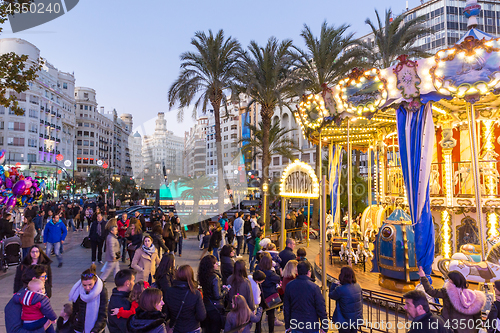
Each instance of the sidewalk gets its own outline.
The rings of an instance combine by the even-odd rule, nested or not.
[[[63,260],[64,264],[62,268],[57,268],[57,260],[54,255],[51,259],[55,262],[52,266],[53,280],[53,288],[51,304],[55,312],[59,314],[64,304],[68,302],[68,295],[73,285],[77,282],[80,277],[81,272],[90,267],[91,263],[91,250],[80,247],[82,239],[89,233],[85,232],[71,232],[70,230],[64,246]],[[176,256],[176,265],[183,265],[187,264],[192,266],[196,277],[201,252],[198,247],[199,243],[197,239],[197,235],[193,233],[189,233],[188,238],[183,241],[183,248],[182,257]],[[0,275],[0,284],[4,287],[0,294],[0,332],[5,332],[4,311],[5,306],[12,296],[16,266],[9,268],[7,272]],[[312,262],[319,249],[319,241],[315,240],[311,240],[307,256]],[[108,278],[108,282],[105,285],[108,290],[109,297],[112,290],[115,286],[112,278]],[[279,327],[275,327],[275,332],[285,332],[284,326]],[[264,321],[262,327],[264,332],[268,331],[267,321]],[[278,312],[277,317],[283,321],[283,314]],[[127,264],[120,263],[120,268],[128,268]],[[98,274],[103,265],[97,264]],[[248,262],[248,255],[244,255],[244,259]],[[306,245],[304,244],[297,244],[297,248]]]

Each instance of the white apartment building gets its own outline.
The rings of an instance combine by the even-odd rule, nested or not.
[[[129,177],[133,175],[132,169],[131,158],[129,143],[129,138],[131,135],[133,125],[132,114],[122,114],[118,117],[116,109],[104,113],[104,108],[101,106],[102,114],[114,123],[113,130],[113,152],[111,168],[114,172],[114,176],[127,176]]]
[[[5,162],[7,166],[19,165],[26,175],[46,177],[49,191],[53,191],[56,178],[62,179],[66,176],[57,165],[62,167],[65,161],[71,164],[68,168],[64,167],[70,176],[73,174],[73,167],[75,163],[74,139],[75,131],[75,99],[73,94],[75,82],[74,75],[60,71],[43,58],[45,63],[39,72],[36,81],[30,84],[29,90],[20,94],[11,91],[7,93],[16,95],[20,107],[25,111],[24,115],[18,116],[8,108],[0,107],[0,148],[6,150],[6,157]],[[40,58],[40,50],[34,45],[22,39],[14,38],[0,39],[0,55],[11,52],[28,55],[28,66]]]
[[[197,123],[191,128],[189,132],[185,132],[184,143],[184,176],[193,177],[199,177],[206,174],[206,153],[207,149],[206,142],[206,137],[208,125],[208,117],[202,116],[197,119]]]
[[[163,112],[159,112],[157,120],[155,122],[155,132],[151,135],[144,135],[142,145],[143,164],[145,168],[152,168],[158,165],[158,169],[165,167],[166,169],[170,169],[172,175],[183,175],[183,160],[184,138],[175,136],[172,131],[167,131],[167,122]]]
[[[133,177],[138,179],[143,171],[144,167],[142,152],[142,136],[137,132],[129,137],[129,146],[131,154],[131,161]]]
[[[113,162],[113,130],[114,126],[112,121],[98,111],[95,89],[84,87],[76,87],[74,93],[76,101],[77,129],[76,137],[77,141],[77,175],[81,177],[85,178],[95,169],[101,170],[106,174],[110,175]],[[99,160],[107,164],[107,168],[105,169],[97,163]]]

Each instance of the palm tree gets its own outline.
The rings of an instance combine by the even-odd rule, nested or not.
[[[270,150],[270,141],[271,119],[276,108],[285,105],[293,95],[291,87],[291,69],[293,65],[291,50],[292,45],[292,41],[288,39],[284,40],[280,43],[275,37],[270,37],[265,47],[259,46],[255,41],[251,41],[248,52],[241,52],[241,69],[240,78],[241,82],[245,88],[247,95],[251,98],[248,108],[255,103],[260,105],[261,124],[260,128],[262,132],[262,180],[261,187],[269,180]],[[268,207],[263,206],[263,216],[267,217]]]
[[[296,142],[288,137],[288,133],[294,132],[294,129],[290,129],[282,128],[278,120],[271,128],[268,134],[269,140],[269,149],[268,154],[269,156],[280,155],[292,160],[295,158],[293,152],[300,152],[301,150],[296,144]],[[242,153],[246,156],[250,156],[252,160],[262,159],[263,153],[263,140],[264,134],[262,121],[261,120],[257,126],[250,124],[246,124],[249,128],[252,134],[252,136],[248,138],[242,138],[238,141],[242,146]]]
[[[196,48],[196,52],[186,52],[181,55],[181,71],[177,79],[170,88],[168,93],[169,107],[171,108],[178,103],[179,107],[178,120],[182,121],[184,110],[197,98],[194,104],[193,117],[196,118],[198,108],[205,114],[210,103],[215,119],[215,127],[216,149],[218,176],[218,197],[219,211],[222,212],[224,208],[224,189],[225,191],[222,157],[220,115],[221,104],[226,102],[226,97],[224,91],[232,86],[237,70],[237,61],[240,49],[239,41],[231,37],[225,38],[223,30],[220,30],[215,36],[210,29],[208,35],[203,32],[196,32],[190,43]]]
[[[368,17],[364,22],[369,25],[375,37],[375,47],[368,45],[363,45],[371,54],[370,58],[374,65],[383,68],[387,68],[394,64],[399,56],[405,54],[411,57],[418,57],[423,58],[431,56],[413,44],[422,35],[431,33],[433,29],[425,27],[423,23],[426,20],[424,16],[417,17],[406,21],[404,13],[393,19],[391,9],[385,11],[385,21],[383,24],[377,10],[375,10],[378,27],[376,27]]]
[[[212,179],[206,176],[196,177],[180,177],[178,181],[179,185],[189,187],[181,193],[181,199],[186,200],[192,199],[194,203],[192,215],[196,220],[198,216],[199,200],[207,200],[212,198],[213,191],[211,189],[212,185]]]
[[[337,28],[333,26],[328,26],[326,21],[322,24],[319,38],[314,35],[309,27],[305,24],[301,34],[306,46],[306,51],[294,47],[297,51],[294,56],[299,75],[302,79],[298,84],[296,89],[305,91],[316,94],[323,90],[325,85],[332,85],[336,83],[348,73],[353,67],[365,67],[368,65],[363,61],[368,55],[365,49],[361,47],[355,47],[360,43],[354,39],[354,34],[345,32],[350,26],[344,24]],[[321,153],[318,144],[316,147],[316,172],[319,173],[321,167],[320,162]],[[319,209],[314,209],[313,214],[312,221],[318,221]],[[316,199],[312,202],[314,207],[319,207],[320,203],[320,199]]]

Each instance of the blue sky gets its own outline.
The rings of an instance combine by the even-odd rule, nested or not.
[[[308,24],[317,35],[323,20],[336,26],[346,23],[351,25],[350,32],[355,32],[358,37],[370,32],[364,22],[367,17],[375,20],[374,9],[382,13],[389,7],[398,15],[406,8],[406,0],[371,1],[367,0],[334,1],[284,1],[280,0],[228,1],[223,0],[193,1],[147,0],[143,1],[119,0],[81,0],[75,8],[61,17],[37,27],[13,34],[8,23],[4,24],[3,38],[22,38],[36,45],[41,51],[41,55],[60,70],[75,73],[77,85],[96,89],[98,104],[108,110],[116,108],[119,113],[132,113],[135,127],[151,127],[151,121],[157,113],[168,111],[167,91],[179,72],[179,56],[183,51],[193,50],[189,42],[197,30],[203,31],[224,29],[226,36],[236,37],[245,48],[252,39],[263,45],[271,35],[280,39],[291,38],[297,46],[303,46],[300,34],[304,24]],[[167,128],[182,136],[193,123],[187,112],[184,123],[177,123],[175,112],[167,114]],[[409,9],[419,5],[420,0],[409,0]]]

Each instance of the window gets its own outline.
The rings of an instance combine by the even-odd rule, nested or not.
[[[63,89],[68,89],[68,86],[66,82],[64,82],[63,85]]]
[[[36,110],[30,109],[29,110],[29,117],[34,118],[38,118],[38,112]]]
[[[231,142],[231,147],[234,148],[235,148],[239,145],[235,142],[233,142],[232,144]]]
[[[89,137],[89,132],[88,131],[84,131],[83,134],[84,137]]]
[[[224,140],[228,140],[228,136],[226,134],[224,137]]]
[[[237,138],[237,134],[235,133],[236,134],[231,134],[231,139],[236,139]]]
[[[78,149],[77,152],[78,155],[81,155],[82,153],[82,149]]]
[[[88,155],[89,154],[89,150],[87,149],[83,149],[83,155]]]
[[[228,127],[224,127],[224,132],[227,132],[228,131]]]
[[[89,146],[89,141],[87,140],[82,141],[85,143],[82,145],[86,146]]]
[[[36,154],[27,154],[28,160],[28,162],[36,162]]]
[[[29,132],[33,133],[37,133],[38,131],[38,125],[36,124],[30,124],[30,127]]]
[[[273,157],[273,164],[274,166],[278,166],[279,164],[279,157]]]
[[[77,140],[77,145],[81,146],[82,144],[82,140]]]
[[[83,110],[83,105],[80,105],[80,110]],[[79,115],[82,116],[82,114]]]
[[[92,149],[89,151],[90,155],[94,155],[94,150]]]
[[[35,147],[36,149],[37,145],[37,141],[39,140],[33,139],[28,139],[28,147]]]
[[[77,134],[78,136],[82,136],[82,131],[78,131]]]
[[[8,138],[7,143],[8,145],[15,146],[24,146],[24,138]]]
[[[9,130],[20,131],[25,131],[25,123],[17,122],[9,122],[8,127]]]
[[[228,148],[228,144],[225,144],[224,147],[224,149],[227,149]]]
[[[88,98],[88,93],[84,93],[84,98]]]
[[[224,157],[228,157],[228,153],[224,153],[223,157],[224,155]]]
[[[3,130],[4,128],[4,121],[0,121],[0,130]]]
[[[231,130],[237,130],[237,125],[231,125]]]
[[[89,127],[89,123],[84,123],[84,127]]]
[[[84,107],[84,110],[88,110],[88,106],[86,104]]]
[[[94,146],[94,141],[90,141],[90,146],[94,147],[92,146]]]

